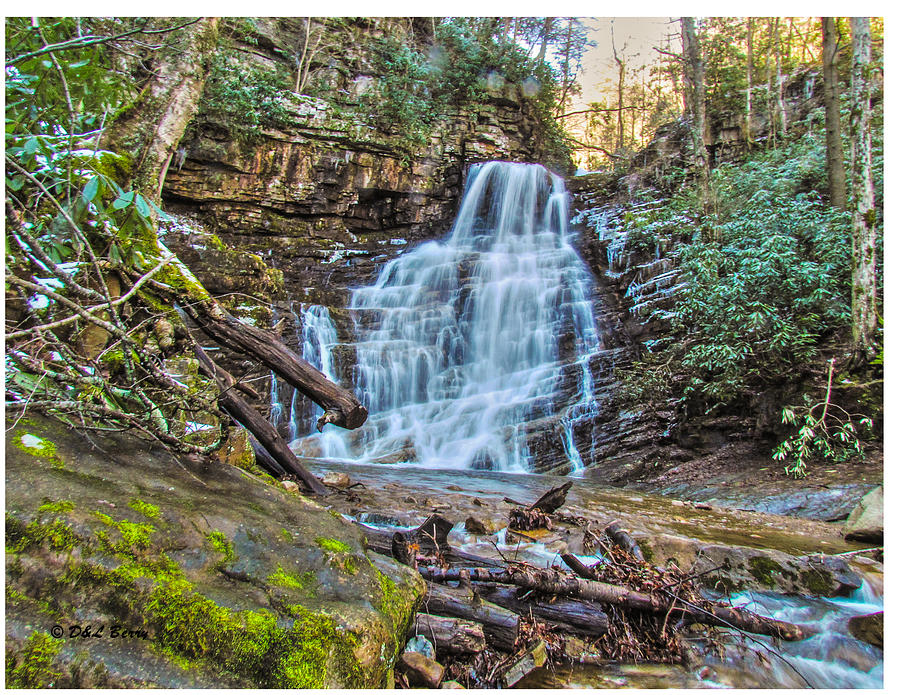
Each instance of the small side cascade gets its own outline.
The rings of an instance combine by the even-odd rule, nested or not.
[[[337,332],[327,307],[313,304],[292,304],[290,312],[298,351],[303,358],[332,381],[339,382],[333,352],[338,342]],[[271,419],[276,426],[286,419],[288,441],[294,441],[316,432],[315,423],[324,410],[291,387],[287,394],[279,394],[277,379],[273,373],[271,399]],[[327,455],[338,456],[346,453],[339,437],[325,435],[323,445],[327,447],[327,452],[319,449],[302,452],[311,455]]]

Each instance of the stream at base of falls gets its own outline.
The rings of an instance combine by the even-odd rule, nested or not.
[[[730,629],[717,629],[712,637],[686,628],[683,633],[690,652],[684,664],[610,662],[580,663],[537,669],[516,686],[539,688],[883,688],[883,651],[848,634],[849,618],[883,611],[883,570],[881,563],[857,558],[851,566],[863,579],[863,585],[849,596],[829,598],[756,589],[731,593],[728,598],[734,606],[744,606],[762,615],[817,628],[818,634],[799,642],[774,643],[771,638],[742,635]],[[362,465],[306,458],[303,463],[318,475],[331,471],[347,473],[356,485],[351,496],[334,495],[325,502],[345,517],[373,525],[415,528],[436,511],[455,525],[448,538],[451,545],[464,551],[499,558],[500,554],[541,567],[561,565],[560,552],[583,553],[575,538],[578,530],[554,526],[554,533],[536,534],[533,544],[507,532],[509,505],[503,502],[505,497],[527,502],[564,481],[565,477],[494,472],[422,469],[411,466]],[[836,524],[703,505],[698,508],[661,496],[605,487],[596,481],[576,479],[560,512],[586,517],[601,526],[610,520],[621,519],[641,544],[647,539],[654,548],[665,538],[670,547],[768,549],[796,556],[832,555],[860,549],[861,545],[844,542]],[[473,516],[494,532],[489,536],[467,532],[464,521]]]

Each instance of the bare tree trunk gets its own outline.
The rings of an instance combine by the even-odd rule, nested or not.
[[[207,59],[214,49],[219,18],[202,18],[177,32],[178,42],[176,46],[164,48],[154,56],[151,76],[138,101],[112,124],[101,141],[101,147],[118,152],[131,154],[134,163],[129,183],[158,204],[166,172],[187,125],[197,111],[205,84]]]
[[[624,102],[625,72],[625,62],[618,55],[615,43],[614,28],[614,21],[610,21],[611,39],[614,60],[617,65],[618,78],[617,85],[617,134],[616,151],[621,151],[624,146],[624,116],[623,112]]]
[[[775,25],[775,64],[776,68],[775,89],[775,105],[776,127],[776,134],[778,138],[783,139],[786,134],[786,112],[783,94],[782,55],[781,34],[779,28],[780,18],[776,18]]]
[[[837,51],[836,35],[834,17],[822,17],[822,36],[823,48],[822,53],[826,133],[826,165],[830,198],[832,206],[841,210],[847,209],[847,192],[840,118],[840,102],[838,92],[838,78],[834,63]]]
[[[752,104],[753,82],[753,63],[754,59],[753,48],[753,38],[755,22],[753,17],[747,17],[747,29],[746,52],[747,56],[746,65],[746,72],[747,90],[745,110],[745,139],[749,150],[752,143]]]
[[[541,44],[537,60],[538,68],[542,65],[544,61],[550,33],[552,28],[553,17],[546,17],[542,28],[541,37]]]
[[[691,125],[694,165],[700,177],[701,195],[704,212],[709,212],[709,167],[704,139],[705,133],[705,68],[702,58],[693,17],[681,17],[684,60],[685,93],[690,105]]]
[[[866,17],[853,17],[851,21],[853,52],[851,127],[852,149],[852,174],[851,181],[853,224],[853,250],[851,315],[854,361],[859,364],[870,361],[875,355],[875,333],[877,325],[876,292],[876,216],[871,166],[870,101],[872,64],[871,53],[870,19]]]
[[[573,32],[574,18],[568,18],[566,40],[564,45],[563,64],[563,78],[561,94],[557,107],[556,115],[558,116],[565,112],[567,98],[569,90],[575,82],[575,75],[570,75],[570,61],[573,44],[572,36]]]
[[[775,62],[773,58],[775,43],[775,18],[767,17],[768,27],[768,42],[766,54],[766,65],[765,70],[766,74],[767,94],[766,110],[768,121],[767,145],[771,147],[775,147],[776,133],[775,76]]]

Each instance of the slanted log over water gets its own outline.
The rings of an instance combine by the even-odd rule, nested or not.
[[[355,429],[366,421],[368,413],[352,393],[331,382],[327,377],[282,343],[272,334],[239,321],[214,301],[198,302],[195,307],[184,307],[186,311],[202,330],[207,335],[218,343],[245,354],[268,367],[299,391],[325,409],[325,413],[318,419],[317,428],[320,432],[326,424],[331,423],[347,429]]]
[[[790,641],[802,640],[815,633],[809,628],[759,616],[742,610],[720,606],[714,606],[708,609],[690,605],[680,605],[668,597],[632,591],[618,586],[567,576],[552,570],[541,570],[527,571],[515,569],[457,568],[447,570],[434,567],[420,567],[419,572],[428,581],[459,581],[463,572],[467,572],[471,581],[491,583],[510,584],[551,594],[569,596],[651,612],[668,613],[673,617],[684,618],[691,622],[719,626],[726,625],[749,632],[771,636]]]
[[[219,403],[223,410],[251,432],[258,441],[281,467],[301,480],[310,492],[320,495],[328,495],[328,490],[321,481],[302,466],[285,442],[270,423],[243,399],[238,396],[235,388],[236,382],[230,374],[213,363],[200,346],[195,344],[195,352],[203,372],[215,380],[220,390]]]

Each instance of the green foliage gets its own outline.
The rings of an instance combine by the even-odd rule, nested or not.
[[[862,458],[863,452],[860,438],[871,432],[873,425],[872,419],[857,413],[850,413],[831,401],[834,363],[831,359],[825,400],[809,405],[787,406],[782,409],[782,423],[792,428],[792,434],[779,444],[772,456],[776,461],[788,461],[784,472],[797,478],[807,475],[807,464],[814,459],[843,461],[853,458]]]
[[[213,408],[210,393],[180,389],[161,365],[186,344],[161,345],[151,329],[161,319],[181,325],[169,295],[153,298],[149,281],[182,282],[172,291],[195,295],[205,289],[186,286],[189,273],[158,241],[157,224],[168,216],[140,191],[129,189],[134,167],[130,157],[102,149],[103,129],[120,113],[138,101],[139,80],[113,60],[120,52],[177,50],[178,25],[153,24],[161,46],[149,47],[134,33],[147,27],[147,17],[116,20],[93,18],[33,19],[13,18],[6,23],[6,116],[7,290],[7,407],[35,407],[65,420],[77,413],[81,424],[90,420],[106,429],[143,428],[168,445],[186,451],[213,450],[218,443],[203,448],[182,440],[168,424]],[[47,45],[66,45],[65,49],[48,50]],[[63,463],[44,451],[56,466]],[[134,38],[115,40],[122,33]]]
[[[547,63],[537,64],[520,45],[500,40],[474,26],[469,18],[445,18],[436,28],[434,44],[426,54],[408,38],[389,34],[370,39],[373,72],[377,75],[375,88],[362,98],[363,112],[381,128],[401,135],[401,148],[408,160],[416,150],[425,145],[435,121],[455,106],[486,103],[508,91],[530,95],[540,124],[540,134],[547,150],[568,160],[569,152],[563,131],[553,115],[556,97],[556,82]]]
[[[284,72],[272,72],[256,66],[249,66],[235,60],[222,48],[213,57],[200,106],[201,112],[211,115],[226,126],[232,138],[245,143],[254,141],[267,128],[284,128],[292,123],[292,112],[284,106],[284,100],[290,92],[287,88],[288,77]]]
[[[388,35],[373,38],[371,46],[373,65],[378,77],[375,88],[372,93],[364,95],[363,104],[371,113],[377,126],[388,132],[396,130],[402,137],[402,147],[408,155],[426,143],[431,124],[437,114],[437,104],[432,97],[429,88],[432,72],[421,53],[398,37]]]
[[[647,372],[662,377],[646,385],[656,399],[670,371],[680,375],[670,381],[672,394],[690,409],[705,410],[739,402],[760,389],[781,383],[785,375],[814,360],[824,339],[841,335],[849,321],[851,247],[848,215],[826,205],[818,192],[826,189],[823,132],[816,128],[804,137],[773,150],[756,154],[743,164],[721,166],[712,173],[711,182],[717,215],[704,219],[700,225],[697,204],[687,192],[656,211],[632,218],[638,242],[649,248],[650,235],[675,237],[693,228],[694,239],[680,248],[681,290],[677,296],[672,325],[678,337],[646,362]]]

